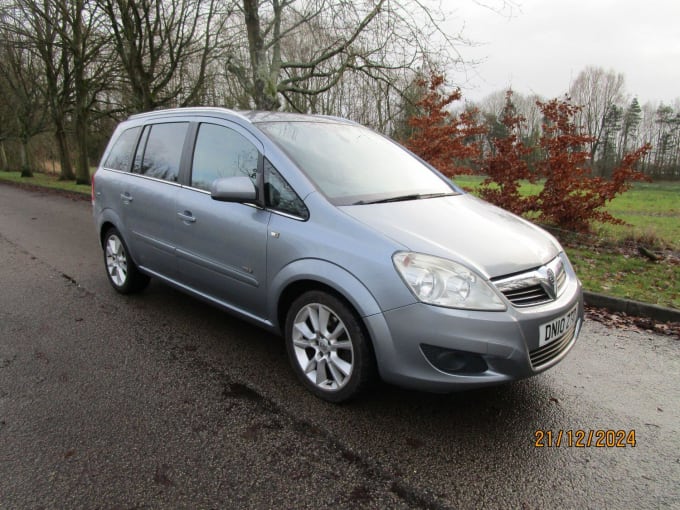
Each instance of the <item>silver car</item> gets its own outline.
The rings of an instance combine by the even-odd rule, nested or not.
[[[294,372],[310,391],[328,401],[341,402],[355,395],[377,375],[391,384],[437,392],[474,388],[532,376],[558,363],[574,347],[583,319],[582,287],[560,245],[552,236],[527,221],[473,197],[395,142],[353,122],[337,118],[278,113],[235,112],[219,108],[186,108],[135,115],[117,126],[93,180],[93,211],[109,282],[120,294],[142,290],[151,276],[283,336]]]

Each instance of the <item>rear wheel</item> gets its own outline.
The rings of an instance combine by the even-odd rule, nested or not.
[[[331,294],[321,291],[310,291],[296,299],[288,312],[285,329],[286,345],[290,361],[297,376],[308,389],[322,399],[333,402],[341,402],[352,398],[369,384],[375,372],[375,364],[368,339],[362,328],[355,312],[344,302]]]
[[[117,229],[111,227],[106,233],[104,237],[104,260],[108,279],[114,289],[122,294],[127,294],[140,291],[148,285],[149,277],[140,272],[130,257],[127,247]]]

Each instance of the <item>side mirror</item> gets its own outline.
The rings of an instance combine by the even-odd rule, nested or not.
[[[217,179],[212,183],[211,190],[211,198],[218,201],[243,203],[244,202],[254,202],[257,198],[257,191],[253,183],[249,177],[243,176],[236,176],[234,177],[228,177]]]

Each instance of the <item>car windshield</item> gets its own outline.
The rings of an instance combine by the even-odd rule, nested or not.
[[[283,149],[324,195],[336,205],[364,204],[428,198],[456,194],[457,190],[424,164],[397,144],[367,128],[358,125],[329,122],[280,121],[258,123],[258,127]]]

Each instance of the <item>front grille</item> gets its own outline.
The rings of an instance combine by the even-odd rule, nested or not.
[[[529,352],[532,366],[535,369],[539,369],[550,363],[553,360],[570,347],[574,340],[577,326],[579,322],[578,320],[561,338],[548,344]]]
[[[535,305],[545,303],[551,301],[551,299],[541,285],[533,285],[533,286],[512,290],[503,291],[503,293],[510,302],[519,307]]]
[[[555,300],[563,291],[566,286],[567,275],[563,258],[560,255],[545,265],[527,272],[494,279],[493,282],[496,286],[515,307],[525,307],[538,305]]]

